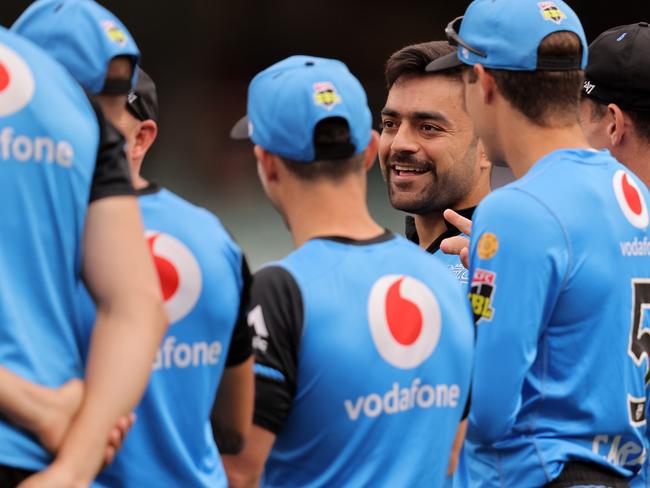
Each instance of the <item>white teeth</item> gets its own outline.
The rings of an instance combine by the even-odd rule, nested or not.
[[[394,170],[402,172],[402,171],[416,173],[423,173],[427,170],[418,169],[406,166],[394,165],[393,168]]]

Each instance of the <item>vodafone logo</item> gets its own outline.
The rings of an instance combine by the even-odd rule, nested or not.
[[[613,185],[615,194],[620,207],[628,221],[635,227],[642,229],[647,228],[649,223],[649,216],[647,206],[641,191],[634,179],[625,170],[619,170],[614,174]]]
[[[188,248],[176,238],[168,234],[155,231],[147,231],[146,236],[158,273],[166,309],[169,316],[170,323],[174,323],[185,317],[196,305],[202,290],[202,276],[197,260]]]
[[[381,357],[393,366],[403,369],[414,368],[426,360],[436,348],[441,333],[441,320],[439,304],[431,291],[425,284],[411,277],[398,275],[388,275],[381,278],[373,285],[368,302],[368,313],[371,335]]]
[[[35,88],[34,78],[28,65],[16,52],[5,45],[0,43],[0,117],[8,116],[17,112],[27,105],[33,96]]]

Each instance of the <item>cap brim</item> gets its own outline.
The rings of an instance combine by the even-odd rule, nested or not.
[[[250,138],[249,133],[249,121],[247,116],[243,116],[232,128],[230,134],[230,138],[237,140],[245,140]]]
[[[457,51],[455,51],[433,61],[426,66],[425,71],[428,72],[438,72],[446,70],[464,65],[464,63],[458,59]]]

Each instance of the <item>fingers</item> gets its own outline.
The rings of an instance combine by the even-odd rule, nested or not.
[[[469,244],[469,239],[463,236],[454,236],[456,237],[447,238],[442,241],[440,245],[440,248],[444,253],[449,254],[459,255],[463,249],[468,248]]]
[[[459,229],[463,233],[467,235],[471,235],[472,221],[462,216],[456,212],[450,209],[446,209],[443,214],[444,218],[452,225]]]
[[[469,269],[470,265],[469,260],[469,249],[466,247],[460,252],[460,256],[461,262],[466,269]]]

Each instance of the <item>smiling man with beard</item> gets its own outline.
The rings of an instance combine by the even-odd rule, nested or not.
[[[482,145],[475,134],[472,123],[463,109],[461,73],[458,68],[432,74],[424,72],[427,64],[455,50],[445,41],[434,41],[408,46],[394,53],[387,61],[385,75],[389,92],[382,114],[379,157],[391,204],[395,208],[414,215],[406,217],[406,237],[443,260],[462,283],[467,281],[466,271],[455,255],[446,255],[439,250],[443,239],[460,234],[459,230],[443,218],[444,210],[450,208],[470,219],[475,207],[490,191],[491,164],[485,156]]]

